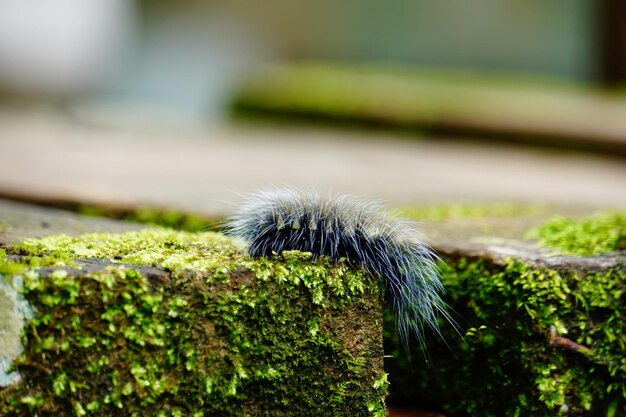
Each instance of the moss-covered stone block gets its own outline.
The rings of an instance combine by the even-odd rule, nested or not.
[[[251,259],[245,256],[240,243],[215,233],[191,233],[156,229],[116,234],[92,234],[75,237],[55,236],[9,246],[0,258],[0,273],[4,282],[13,286],[19,277],[23,282],[20,292],[34,312],[22,330],[22,352],[13,360],[12,369],[20,375],[20,380],[0,389],[0,415],[30,416],[87,415],[168,416],[317,415],[384,416],[387,381],[382,366],[382,294],[378,281],[342,263],[334,265],[325,260],[311,260],[309,253],[287,252],[282,259]]]
[[[515,238],[513,232],[507,240],[483,237],[473,242],[467,241],[439,246],[443,259],[441,266],[448,300],[461,331],[460,335],[450,326],[442,325],[445,343],[430,336],[425,352],[417,350],[409,357],[403,354],[392,333],[387,334],[386,353],[393,357],[387,359],[386,368],[390,375],[392,399],[428,404],[455,416],[518,417],[579,416],[617,417],[626,415],[626,255],[623,251],[624,214],[612,212],[581,218],[552,218],[525,235],[541,237],[537,242]],[[500,235],[506,233],[505,227],[497,229]],[[430,364],[423,366],[425,356]]]

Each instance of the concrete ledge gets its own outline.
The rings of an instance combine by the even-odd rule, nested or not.
[[[169,415],[312,415],[386,416],[385,400],[388,383],[382,367],[382,293],[377,281],[343,264],[333,265],[324,260],[312,262],[305,253],[286,253],[283,260],[248,259],[237,242],[215,233],[187,233],[164,229],[147,229],[120,233],[101,233],[73,236],[57,235],[6,245],[0,254],[0,272],[5,284],[0,289],[0,317],[8,319],[9,326],[0,330],[10,338],[3,338],[1,357],[13,362],[0,393],[0,414],[17,416],[98,415],[156,416]],[[16,310],[29,311],[18,297],[20,293],[33,311],[32,316],[16,315]],[[18,292],[12,287],[23,279],[23,289]]]
[[[626,329],[626,251],[619,248],[592,256],[575,256],[558,247],[539,247],[529,231],[545,222],[555,212],[545,211],[538,213],[467,218],[455,217],[423,221],[428,234],[434,237],[432,244],[443,258],[442,266],[448,301],[460,330],[459,334],[449,325],[443,324],[444,344],[436,336],[427,338],[426,352],[413,351],[410,359],[403,355],[393,333],[388,333],[385,347],[388,357],[385,367],[389,374],[394,401],[414,401],[444,410],[452,415],[476,415],[495,417],[566,415],[571,416],[611,416],[626,415]],[[571,220],[575,232],[577,224],[584,225],[572,238],[581,245],[603,242],[602,233],[611,234],[606,239],[626,234],[623,215],[603,231],[589,226],[607,217],[600,215]],[[428,357],[430,366],[416,367],[410,364],[421,361]]]

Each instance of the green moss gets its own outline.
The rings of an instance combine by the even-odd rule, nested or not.
[[[211,232],[199,233],[191,233],[157,228],[119,234],[96,233],[75,237],[61,235],[25,241],[12,247],[14,252],[33,257],[53,256],[70,260],[80,258],[112,259],[119,263],[159,267],[166,268],[175,273],[192,270],[200,272],[206,272],[231,263],[237,259],[242,252],[243,246],[237,246],[237,242],[220,234]]]
[[[27,268],[22,264],[18,262],[14,262],[8,259],[7,258],[6,250],[0,249],[0,275],[8,275],[8,276],[17,274],[21,274],[25,272]]]
[[[111,218],[164,227],[185,231],[198,232],[218,229],[222,219],[204,215],[183,212],[171,209],[163,209],[147,206],[141,206],[131,210],[123,209],[119,209],[89,205],[81,205],[76,207],[69,207],[81,214],[90,216]]]
[[[495,217],[528,216],[539,214],[545,209],[538,205],[524,205],[500,202],[502,203],[495,203],[475,205],[467,204],[452,204],[440,206],[426,207],[403,207],[398,210],[399,216],[420,220],[440,220],[454,218],[472,218]]]
[[[396,352],[394,358],[388,358],[386,365],[391,377],[392,391],[399,399],[418,398],[443,408],[453,415],[497,417],[588,416],[623,415],[626,411],[626,343],[626,276],[621,268],[593,274],[574,271],[557,271],[538,268],[511,260],[504,265],[495,265],[483,260],[449,259],[449,266],[442,265],[449,303],[466,334],[463,339],[448,326],[443,325],[447,346],[431,337],[427,348],[432,366],[424,368],[405,363],[391,334],[386,347],[388,352]],[[423,362],[424,352],[415,352],[412,363]],[[570,341],[577,351],[564,348]]]
[[[590,217],[579,219],[572,219],[559,216],[552,219],[529,233],[530,237],[538,238],[538,245],[555,250],[559,253],[584,256],[589,256],[626,249],[626,212],[607,212]]]
[[[384,416],[387,382],[381,366],[372,366],[372,348],[381,343],[375,330],[381,321],[381,288],[369,276],[342,263],[333,266],[326,260],[311,261],[309,253],[287,252],[281,261],[243,257],[239,243],[216,233],[190,233],[158,229],[118,234],[92,234],[79,237],[58,236],[24,242],[8,250],[28,259],[20,264],[26,267],[34,259],[54,259],[103,258],[119,263],[164,268],[172,272],[156,284],[137,269],[114,264],[101,270],[80,271],[78,261],[72,268],[28,268],[24,282],[24,294],[37,313],[24,329],[25,352],[13,363],[24,381],[0,392],[0,415],[90,415],[167,416],[254,415],[351,415]]]

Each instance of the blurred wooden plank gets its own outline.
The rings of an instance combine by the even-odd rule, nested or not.
[[[622,93],[614,93],[554,80],[522,76],[443,70],[438,71],[368,65],[347,65],[316,63],[270,65],[254,74],[243,86],[233,104],[235,110],[246,114],[307,117],[333,121],[344,121],[435,132],[484,136],[505,141],[520,141],[566,149],[571,148],[584,149],[613,154],[626,155],[626,96]]]
[[[10,109],[0,107],[0,196],[31,200],[43,199],[120,207],[155,206],[213,215],[227,214],[245,193],[284,184],[304,189],[359,195],[368,199],[380,199],[391,205],[427,205],[497,201],[554,203],[598,207],[626,207],[626,193],[622,192],[626,181],[626,166],[623,159],[552,149],[543,150],[506,144],[430,136],[412,137],[397,132],[356,129],[338,129],[262,124],[205,125],[193,131],[123,130],[82,119],[78,123],[57,107]]]

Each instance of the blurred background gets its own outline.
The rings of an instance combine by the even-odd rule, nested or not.
[[[29,0],[1,0],[0,5],[0,195],[126,204],[144,203],[205,212],[228,212],[243,192],[285,184],[380,198],[394,205],[504,201],[620,207],[626,206],[626,88],[626,4],[621,0],[517,0],[504,3],[492,0],[407,0],[393,3],[367,0],[301,2],[283,0],[253,1],[58,0],[50,4]]]

